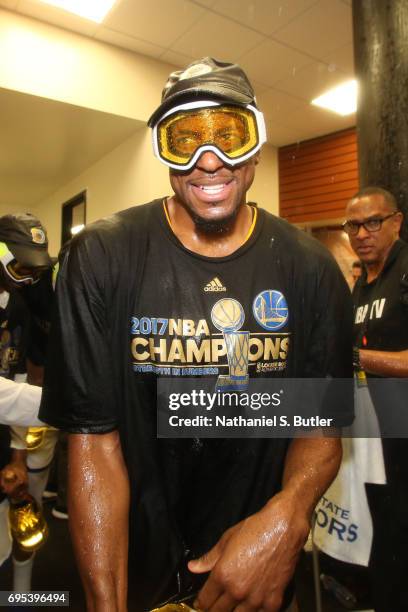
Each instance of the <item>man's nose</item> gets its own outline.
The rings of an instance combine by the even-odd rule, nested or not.
[[[206,172],[212,173],[223,167],[224,163],[214,152],[210,151],[204,151],[197,161],[196,167]]]

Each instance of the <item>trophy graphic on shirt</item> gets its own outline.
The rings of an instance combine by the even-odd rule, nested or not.
[[[248,387],[249,380],[248,371],[249,340],[250,332],[246,331],[240,331],[245,319],[244,311],[242,306],[237,300],[230,298],[224,298],[216,302],[211,311],[211,318],[214,325],[218,330],[222,331],[226,347],[227,357],[229,369],[229,374],[225,375],[219,375],[217,380],[216,387],[216,391],[245,391]]]

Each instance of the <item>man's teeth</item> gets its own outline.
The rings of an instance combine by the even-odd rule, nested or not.
[[[225,185],[226,184],[219,184],[217,185],[201,185],[200,188],[202,190],[206,193],[211,194],[215,194],[219,193],[224,189]]]

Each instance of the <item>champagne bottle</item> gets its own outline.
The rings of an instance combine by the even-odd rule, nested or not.
[[[47,538],[48,534],[48,527],[40,507],[34,498],[27,492],[18,497],[9,497],[9,512],[8,516],[10,529],[13,538],[24,551],[31,552],[36,551],[43,545]],[[6,473],[4,477],[6,481],[12,482],[15,477],[12,472],[8,478]]]

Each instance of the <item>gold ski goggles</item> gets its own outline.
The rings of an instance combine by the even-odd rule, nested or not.
[[[7,276],[16,283],[27,284],[34,284],[39,281],[39,277],[46,267],[32,269],[30,268],[23,268],[19,265],[14,256],[9,250],[5,243],[0,242],[0,261]]]
[[[152,136],[154,153],[158,159],[171,168],[183,171],[191,169],[204,151],[213,151],[225,164],[234,166],[242,163],[255,154],[266,141],[266,132],[263,114],[252,105],[242,106],[237,106],[209,101],[200,101],[180,105],[168,111],[153,128]]]

